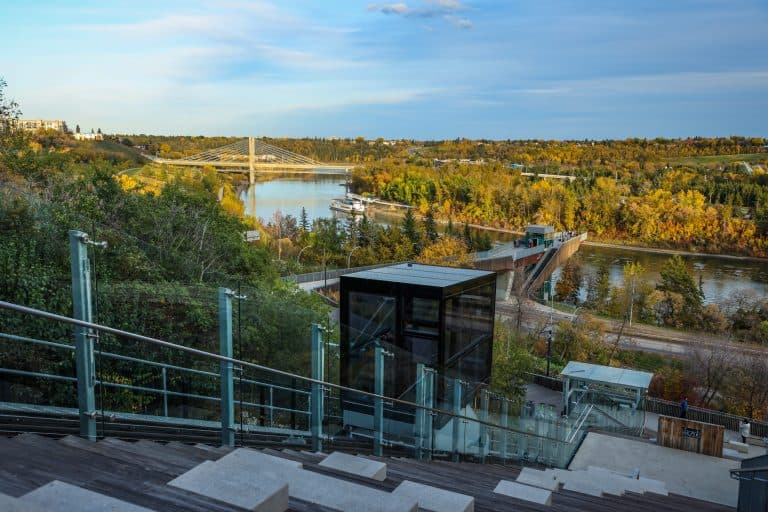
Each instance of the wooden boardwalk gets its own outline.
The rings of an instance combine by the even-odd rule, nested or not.
[[[171,480],[206,460],[215,460],[228,453],[229,449],[172,442],[165,444],[147,441],[129,442],[108,438],[94,443],[70,436],[58,439],[29,434],[13,437],[0,437],[0,493],[18,497],[55,479],[155,510],[172,512],[239,511],[243,509],[166,485]],[[561,490],[555,492],[550,506],[521,501],[493,493],[494,486],[501,480],[514,480],[519,473],[520,467],[489,464],[456,463],[439,461],[425,462],[399,458],[378,459],[388,464],[388,478],[381,482],[343,473],[317,465],[324,455],[290,450],[265,449],[264,453],[302,462],[305,469],[363,485],[391,491],[405,479],[475,497],[475,510],[479,512],[504,511],[589,511],[604,512],[623,511],[658,512],[688,510],[707,512],[734,510],[726,507],[682,496],[628,493],[623,497],[611,496],[597,497]],[[288,509],[296,512],[328,510],[291,497]]]

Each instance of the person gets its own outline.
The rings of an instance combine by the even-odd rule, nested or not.
[[[742,442],[746,444],[747,443],[747,439],[750,435],[751,426],[748,419],[746,417],[740,425],[740,433],[742,438]]]
[[[687,398],[688,397],[683,397],[680,404],[680,417],[683,418],[687,418],[688,403]]]

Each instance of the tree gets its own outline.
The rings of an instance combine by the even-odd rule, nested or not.
[[[598,311],[602,311],[609,296],[611,287],[610,283],[609,266],[607,262],[603,261],[598,268],[596,275],[590,278],[587,293],[587,301],[589,305]]]
[[[81,132],[81,130],[79,124],[77,124],[75,129],[75,133],[80,134]]]
[[[301,231],[305,232],[309,231],[310,226],[306,209],[302,205],[300,216],[299,226]]]
[[[566,263],[555,286],[556,298],[559,301],[575,304],[579,303],[579,293],[581,286],[582,278],[581,267],[575,258],[570,258]]]
[[[467,247],[470,252],[474,251],[474,246],[473,239],[468,223],[464,223],[463,233],[462,237]]]
[[[401,228],[402,233],[412,246],[412,250],[413,254],[418,254],[421,249],[421,235],[418,230],[414,214],[412,208],[407,209],[402,221]]]
[[[661,281],[657,286],[658,289],[666,293],[671,301],[672,294],[679,294],[683,299],[683,307],[680,313],[680,318],[669,318],[673,321],[679,321],[682,325],[689,326],[695,326],[698,322],[698,318],[702,308],[704,296],[696,281],[681,256],[675,255],[665,263],[660,272],[661,277]]]
[[[709,407],[714,399],[719,395],[727,381],[736,361],[735,352],[728,341],[721,341],[704,346],[700,345],[692,345],[687,348],[688,373],[697,382],[702,390],[701,402],[704,407]]]
[[[434,216],[433,209],[429,208],[426,213],[424,219],[424,229],[426,238],[429,243],[433,243],[438,239],[438,235],[435,221]]]
[[[101,128],[98,128],[97,130],[97,134],[102,134],[102,132]]]
[[[463,241],[453,236],[445,236],[426,246],[425,246],[418,260],[423,263],[440,265],[464,267],[472,265],[472,261]]]

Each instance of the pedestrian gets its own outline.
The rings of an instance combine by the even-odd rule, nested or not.
[[[750,436],[751,426],[749,421],[746,417],[740,425],[740,432],[742,439],[742,443],[747,443],[747,438]]]
[[[687,416],[688,404],[687,397],[683,397],[680,404],[680,417],[685,419]]]

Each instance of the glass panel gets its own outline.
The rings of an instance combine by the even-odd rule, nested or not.
[[[435,299],[431,299],[416,297],[412,297],[407,300],[405,314],[405,330],[409,333],[430,336],[437,336],[439,333],[439,301]]]
[[[484,285],[451,297],[446,300],[445,322],[446,326],[446,361],[449,365],[451,360],[485,337],[491,337],[493,328],[492,310],[495,291],[495,285]]]

